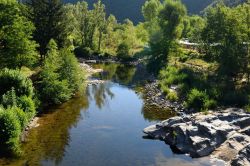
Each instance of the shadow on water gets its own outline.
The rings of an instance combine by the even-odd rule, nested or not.
[[[149,140],[148,137],[143,136],[142,129],[147,126],[168,118],[175,115],[169,110],[163,110],[153,106],[149,106],[143,102],[143,94],[135,91],[134,85],[138,86],[146,80],[141,79],[146,75],[132,66],[126,66],[115,64],[103,64],[105,65],[95,67],[100,68],[101,66],[106,71],[95,76],[96,77],[108,80],[106,83],[88,86],[84,94],[76,97],[60,106],[49,109],[40,115],[38,122],[39,126],[30,130],[25,142],[22,145],[23,155],[18,159],[0,159],[0,165],[26,166],[41,165],[73,165],[99,166],[106,165],[112,166],[121,165],[166,165],[173,166],[178,165],[182,166],[193,165],[205,165],[203,161],[194,161],[190,158],[184,155],[174,155],[169,147],[158,141]]]

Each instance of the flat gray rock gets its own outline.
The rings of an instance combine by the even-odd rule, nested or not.
[[[250,136],[249,138],[250,130],[250,114],[245,113],[244,111],[240,109],[231,108],[226,110],[218,112],[211,112],[207,115],[202,113],[198,113],[190,115],[186,115],[181,117],[174,117],[164,121],[155,125],[150,126],[144,129],[144,133],[153,138],[162,140],[184,153],[190,154],[191,157],[200,157],[207,156],[213,153],[213,156],[225,160],[233,165],[235,163],[240,165],[240,163],[246,164],[249,159],[250,160],[249,152]],[[228,154],[224,151],[228,150]],[[223,155],[223,151],[225,154],[227,155]]]

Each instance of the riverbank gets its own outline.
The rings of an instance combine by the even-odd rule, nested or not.
[[[168,100],[158,86],[158,82],[154,81],[145,85],[146,102],[163,108],[170,108],[176,112],[177,112],[178,116],[169,119],[155,125],[150,126],[144,129],[144,133],[154,139],[158,139],[164,141],[180,153],[186,153],[195,158],[200,157],[208,156],[219,165],[231,165],[235,166],[244,165],[250,165],[250,114],[241,109],[233,108],[217,111],[219,110],[202,113],[195,113],[194,110],[189,110],[185,109],[181,101],[172,102]],[[171,87],[172,92],[176,90],[176,87]]]
[[[87,81],[86,79],[86,84],[88,85],[104,83],[106,81],[100,80],[91,80],[90,78],[92,75],[96,73],[103,72],[103,69],[95,69],[89,65],[85,63],[80,63],[80,67],[83,68],[86,73]],[[39,117],[37,116],[35,116],[29,123],[24,130],[21,135],[21,142],[26,142],[26,139],[28,135],[30,130],[39,126],[40,125],[39,122]]]

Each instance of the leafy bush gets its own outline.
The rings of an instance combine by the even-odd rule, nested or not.
[[[25,112],[27,119],[29,120],[35,116],[36,112],[36,105],[34,101],[33,102],[32,98],[25,96],[21,96],[23,97],[18,98],[17,104],[19,108],[20,108],[24,111],[22,112]]]
[[[216,108],[217,104],[217,102],[216,101],[212,99],[209,99],[205,101],[204,108],[207,109],[212,109]]]
[[[0,107],[0,137],[1,135],[0,148],[2,153],[7,154],[5,153],[12,155],[13,153],[15,154],[19,152],[20,152],[19,135],[20,137],[21,131],[21,125],[17,116],[17,115],[14,110],[11,109],[11,110],[8,109],[6,110]]]
[[[34,95],[32,81],[21,73],[20,71],[16,70],[6,69],[4,69],[0,71],[0,96],[1,96],[12,89],[14,87],[16,91],[16,95],[19,96],[25,95],[28,96],[32,96]]]
[[[43,80],[42,85],[43,89],[41,93],[43,103],[44,102],[50,104],[61,104],[61,103],[66,101],[69,100],[72,94],[68,84],[66,80],[61,81],[57,80]]]
[[[10,107],[17,106],[17,98],[16,93],[14,87],[13,89],[13,86],[11,90],[6,92],[7,93],[2,96],[1,104],[5,107],[8,108],[6,107]]]
[[[0,135],[1,139],[0,148],[4,154],[16,154],[20,152],[19,147],[19,138],[21,134],[22,129],[25,128],[29,120],[35,115],[36,111],[35,103],[32,98],[34,97],[33,86],[31,80],[24,76],[18,71],[5,69],[6,70],[0,71],[1,75],[0,77],[3,82],[0,82],[3,86],[9,88],[5,90],[5,93],[0,96]],[[2,89],[2,93],[4,92]]]
[[[129,51],[130,51],[129,45],[125,42],[123,42],[118,46],[117,53],[117,57],[122,60],[127,60],[131,58]]]
[[[171,66],[168,66],[168,67],[160,71],[160,76],[161,84],[164,85],[170,86],[170,85],[174,84],[178,84],[183,82],[183,80],[188,76],[184,73],[180,72],[180,70],[175,67]]]
[[[200,91],[196,89],[192,89],[189,94],[188,93],[187,99],[185,104],[187,108],[192,108],[196,110],[208,109],[215,106],[216,105],[215,101],[211,100],[209,100],[209,96],[203,91]]]
[[[178,100],[178,96],[176,92],[169,92],[167,96],[167,100],[168,98],[170,101],[174,101],[173,102]]]

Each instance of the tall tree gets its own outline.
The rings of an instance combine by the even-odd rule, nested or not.
[[[27,2],[29,3],[28,4],[31,8],[31,18],[36,28],[36,29],[34,33],[34,39],[38,42],[40,46],[39,50],[41,55],[41,58],[44,58],[46,53],[46,47],[50,40],[53,39],[57,42],[59,47],[61,47],[63,42],[64,32],[65,29],[62,23],[63,17],[63,12],[62,8],[63,6],[61,0],[31,0]]]
[[[94,14],[96,18],[97,19],[95,19],[98,32],[98,50],[100,53],[101,49],[101,44],[103,37],[103,33],[106,33],[107,29],[107,23],[106,18],[105,5],[101,3],[101,0],[97,0],[99,1],[95,4],[94,5]]]
[[[0,2],[0,67],[19,68],[22,66],[30,66],[35,63],[38,55],[36,51],[37,44],[32,40],[32,34],[35,29],[33,24],[26,17],[22,15],[20,4],[18,4],[16,0],[12,0],[10,1],[6,1]]]
[[[247,51],[246,52],[247,43],[249,43],[249,20],[247,21],[248,14],[246,13],[249,9],[250,5],[235,7],[237,8],[230,8],[220,4],[213,8],[210,8],[206,14],[207,18],[207,22],[202,35],[205,45],[206,53],[214,60],[219,63],[218,72],[219,76],[220,74],[220,79],[228,84],[228,82],[234,82],[238,80],[236,79],[241,79],[244,74],[247,70],[246,69],[249,65],[249,59]]]
[[[151,34],[159,30],[158,25],[158,16],[159,12],[163,7],[162,2],[161,4],[160,0],[149,0],[145,2],[145,3],[142,7],[142,13],[144,17],[145,21],[145,23],[144,24],[146,29],[148,30],[149,34]]]
[[[150,46],[151,44],[152,54],[153,54],[150,59],[149,68],[150,69],[156,72],[158,72],[167,62],[168,56],[172,53],[176,52],[178,44],[177,43],[177,38],[178,40],[181,36],[183,28],[183,19],[185,18],[186,14],[186,9],[184,5],[182,4],[180,0],[166,0],[163,4],[164,7],[161,9],[158,15],[158,22],[160,29],[158,33],[154,33],[151,37]]]

